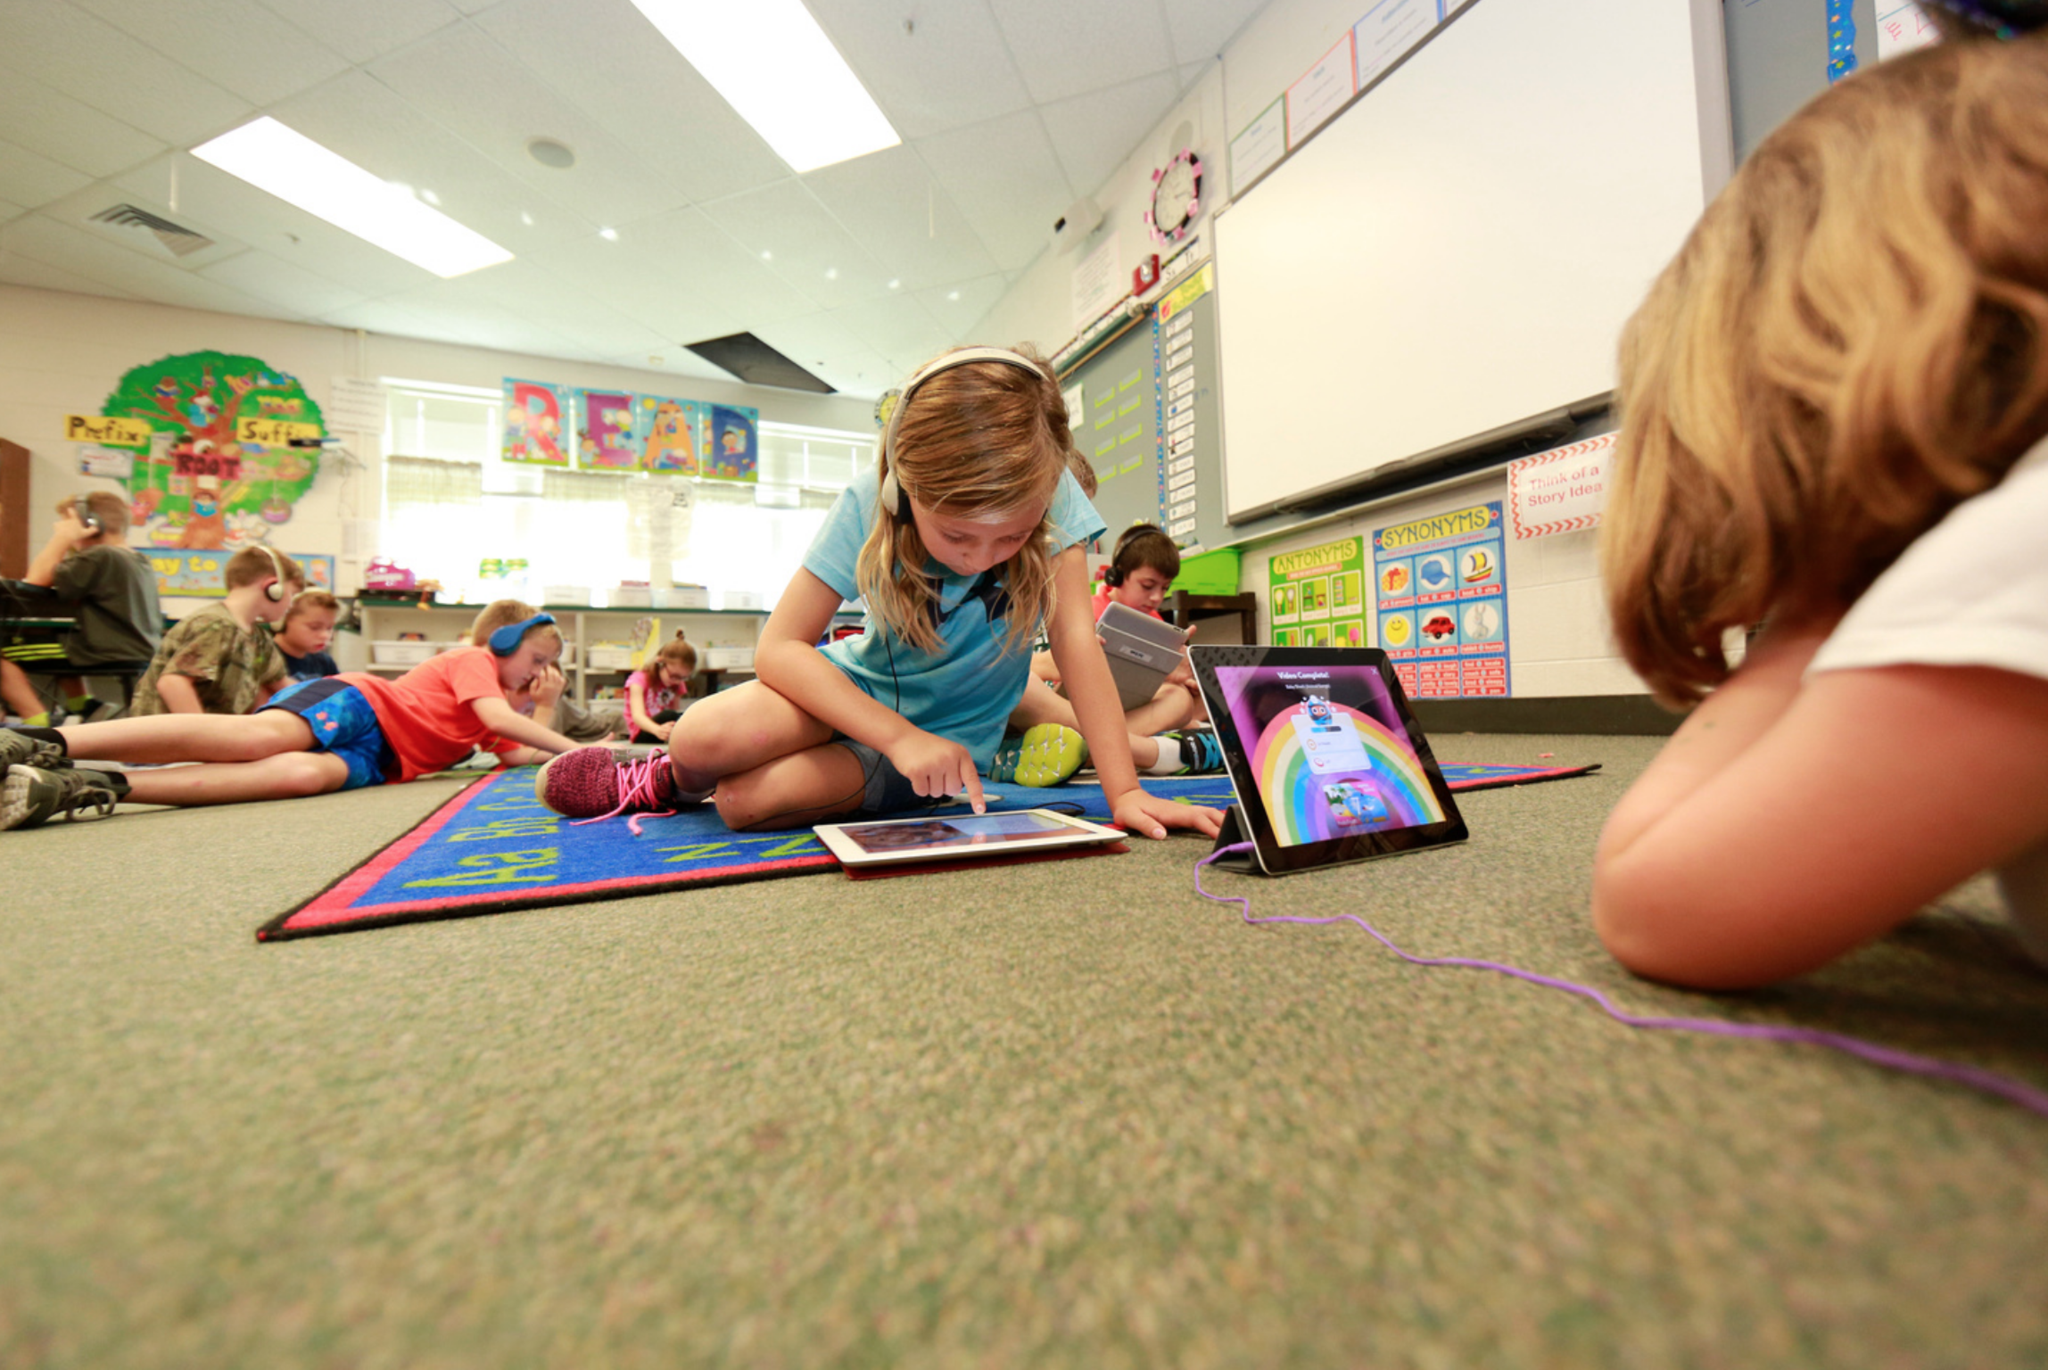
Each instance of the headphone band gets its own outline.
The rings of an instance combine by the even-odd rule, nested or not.
[[[1013,350],[986,346],[962,348],[933,360],[911,375],[899,391],[884,429],[881,450],[885,471],[881,502],[884,508],[899,519],[907,517],[908,497],[896,477],[896,435],[914,392],[927,380],[947,369],[984,361],[1013,365],[1043,379],[1045,373],[1039,364]]]
[[[265,543],[256,544],[270,560],[274,574],[274,581],[265,591],[267,598],[273,602],[282,602],[286,596],[285,587],[288,579],[283,563],[276,552]]]
[[[542,612],[516,623],[506,625],[493,631],[487,638],[488,649],[497,657],[508,657],[516,650],[528,632],[539,626],[556,624],[558,620],[551,614]]]

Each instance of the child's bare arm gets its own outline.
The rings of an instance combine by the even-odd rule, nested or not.
[[[573,749],[580,745],[567,737],[517,712],[503,697],[476,698],[470,705],[484,726],[499,736],[554,755]]]
[[[206,712],[197,694],[193,678],[171,671],[165,671],[158,678],[155,686],[157,693],[167,712],[182,714],[198,714]]]
[[[1886,932],[1974,872],[2003,863],[2048,836],[2048,681],[1991,668],[1904,666],[1825,672],[1800,686],[1787,641],[1776,658],[1765,647],[1704,705],[1692,738],[1677,738],[1616,810],[1596,857],[1592,917],[1605,944],[1625,965],[1647,976],[1709,989],[1765,984],[1812,969]],[[1726,696],[1716,716],[1705,710]]]
[[[662,727],[655,722],[645,703],[645,683],[629,679],[627,684],[629,721],[635,732],[657,734]]]

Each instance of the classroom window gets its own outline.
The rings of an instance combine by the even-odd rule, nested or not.
[[[504,462],[499,455],[502,396],[498,391],[388,379],[389,398],[379,555],[440,581],[446,590],[472,601],[512,592],[538,598],[549,585],[576,585],[599,589],[649,579],[649,501],[635,507],[633,486],[648,478],[544,469]],[[724,590],[758,590],[770,604],[791,577],[839,491],[875,463],[873,434],[762,422],[759,485],[665,478],[689,506],[674,518],[673,581]],[[480,580],[483,562],[523,557],[529,566],[524,589]]]

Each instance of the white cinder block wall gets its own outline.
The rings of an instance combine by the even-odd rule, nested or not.
[[[1206,240],[1210,217],[1228,203],[1228,141],[1337,42],[1368,6],[1361,0],[1274,0],[1227,44],[1217,63],[1193,84],[1181,101],[1092,194],[1106,214],[1097,232],[1065,256],[1046,251],[985,317],[977,333],[989,343],[1032,342],[1049,356],[1074,336],[1071,278],[1077,263],[1114,235],[1118,243],[1124,280],[1142,257],[1156,250],[1144,224],[1153,171],[1178,149],[1173,136],[1185,126],[1208,167],[1198,234]],[[1640,694],[1648,689],[1615,654],[1606,627],[1594,548],[1595,534],[1588,532],[1520,542],[1508,537],[1506,551],[1512,690],[1517,697]],[[1272,555],[1355,534],[1367,538],[1378,528],[1505,497],[1505,475],[1500,473],[1462,486],[1378,505],[1358,515],[1244,549],[1241,587],[1260,594],[1262,628],[1271,623],[1265,606],[1267,563]],[[1216,287],[1224,295],[1230,288],[1226,269]],[[1289,347],[1291,339],[1275,338],[1275,347]]]

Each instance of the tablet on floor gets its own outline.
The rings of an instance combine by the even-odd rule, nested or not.
[[[1258,865],[1269,874],[1283,874],[1463,841],[1468,834],[1460,813],[1384,652],[1374,649],[1194,645],[1189,654],[1222,749],[1247,837],[1255,844]]]
[[[977,858],[1097,845],[1121,840],[1127,835],[1119,829],[1039,808],[1012,812],[921,817],[819,825],[815,834],[846,867],[860,867],[961,858]]]

